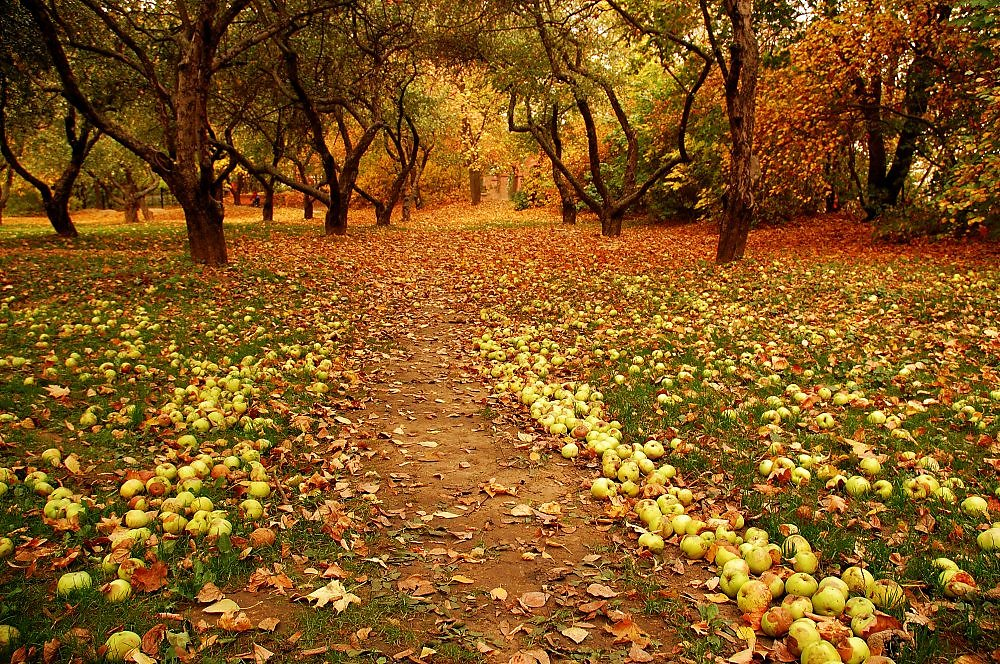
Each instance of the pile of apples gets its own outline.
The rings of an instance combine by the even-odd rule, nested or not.
[[[181,534],[197,540],[206,536],[212,544],[229,547],[234,528],[228,511],[217,506],[202,492],[208,482],[218,486],[228,485],[238,504],[241,521],[254,529],[247,533],[247,541],[254,549],[272,546],[276,538],[272,529],[254,526],[265,516],[262,501],[271,494],[270,475],[260,459],[272,444],[267,439],[241,440],[231,446],[222,438],[212,444],[222,452],[190,454],[199,449],[199,443],[191,434],[177,438],[176,445],[182,451],[171,450],[169,456],[181,463],[164,461],[151,470],[135,471],[118,486],[117,494],[124,503],[124,512],[118,517],[112,509],[104,522],[114,527],[107,534],[111,542],[111,552],[94,562],[98,577],[106,580],[97,588],[108,602],[113,604],[127,601],[133,594],[132,577],[136,570],[147,566],[145,560],[130,553],[137,547],[146,547],[152,539],[164,547],[172,547]],[[22,481],[25,488],[47,499],[42,511],[43,520],[57,530],[75,530],[90,511],[98,509],[98,503],[90,497],[75,494],[43,471],[30,468]],[[77,591],[88,591],[95,586],[90,571],[78,570],[64,573],[58,580],[55,593],[60,597],[68,597]],[[119,632],[107,641],[109,661],[122,661],[133,646],[129,632]],[[0,500],[19,479],[10,468],[0,468]],[[16,642],[19,636],[15,627],[0,624],[0,648]],[[61,463],[61,451],[51,447],[40,455],[41,462],[56,467]],[[0,539],[0,560],[14,554],[16,545],[9,537]]]

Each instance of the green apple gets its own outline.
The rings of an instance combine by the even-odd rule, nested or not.
[[[105,651],[105,659],[109,662],[124,662],[131,653],[141,647],[141,638],[137,633],[129,631],[122,631],[111,635],[107,640],[104,647]]]

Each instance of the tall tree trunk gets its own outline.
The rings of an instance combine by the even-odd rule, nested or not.
[[[4,175],[2,183],[0,183],[0,225],[2,225],[4,212],[8,202],[12,189],[14,170],[7,165],[4,170]]]
[[[731,160],[726,199],[716,261],[721,264],[743,258],[748,237],[756,212],[754,189],[756,162],[753,153],[753,136],[755,120],[755,102],[759,63],[759,47],[752,23],[752,0],[723,0],[723,8],[732,26],[729,64],[724,71],[726,104],[731,140]]]
[[[139,203],[134,199],[126,199],[125,210],[124,209],[125,217],[125,224],[139,224]]]
[[[143,193],[139,200],[139,207],[144,221],[149,222],[154,218],[148,203],[148,195],[153,192],[146,192],[148,193]]]
[[[313,197],[304,194],[303,201],[303,218],[306,220],[310,220],[314,218],[314,201]]]
[[[616,208],[603,208],[598,215],[601,224],[602,236],[614,238],[620,236],[622,231],[622,226],[625,210]]]
[[[470,187],[470,192],[471,204],[475,206],[480,204],[482,199],[483,181],[482,172],[478,170],[469,169]]]
[[[188,188],[167,182],[184,213],[192,261],[211,266],[225,265],[228,259],[223,229],[223,208],[216,198],[211,182],[207,182],[201,188]]]
[[[381,227],[386,227],[391,225],[391,219],[393,208],[381,202],[377,202],[374,204],[376,219],[376,226]]]
[[[213,266],[227,264],[228,258],[223,227],[224,208],[221,201],[222,189],[221,183],[216,183],[214,164],[210,147],[208,112],[207,106],[210,95],[211,66],[216,45],[213,41],[211,21],[206,20],[193,30],[177,69],[175,113],[177,128],[175,166],[165,181],[184,211],[191,256],[194,262]],[[213,3],[206,3],[206,12]]]
[[[412,182],[412,172],[410,177],[408,177],[404,185],[401,220],[402,223],[409,223],[412,219],[412,214],[414,203],[414,188]]]
[[[553,179],[559,195],[561,204],[562,224],[575,224],[577,219],[577,213],[576,200],[572,188],[562,175],[557,167],[553,164]]]
[[[51,193],[47,196],[43,195],[43,208],[53,228],[59,236],[66,238],[74,238],[78,237],[78,232],[71,219],[68,206],[70,197],[64,196],[57,199]]]
[[[262,221],[267,222],[273,221],[274,217],[274,178],[267,178],[263,183],[264,194],[262,204]]]
[[[887,195],[886,185],[887,165],[887,153],[884,132],[884,126],[881,115],[882,83],[879,76],[874,76],[869,87],[859,78],[855,85],[855,90],[861,98],[860,108],[864,121],[867,138],[868,164],[867,184],[863,204],[867,219],[871,220],[881,214]]]

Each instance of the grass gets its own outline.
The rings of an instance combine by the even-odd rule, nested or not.
[[[339,498],[337,483],[351,480],[351,449],[331,447],[352,428],[335,417],[362,420],[368,399],[365,383],[393,361],[396,343],[422,321],[418,305],[438,288],[451,308],[480,315],[481,368],[494,389],[481,414],[489,421],[521,410],[518,382],[576,388],[585,381],[600,393],[604,420],[618,420],[624,443],[663,440],[669,461],[698,496],[688,512],[705,519],[735,509],[777,541],[793,527],[822,551],[823,574],[863,561],[871,572],[906,583],[916,608],[937,604],[936,630],[912,627],[914,641],[897,652],[897,662],[940,661],[999,647],[996,606],[978,597],[953,602],[941,594],[932,558],[949,555],[987,589],[1000,584],[1000,558],[975,547],[975,535],[989,520],[964,514],[957,504],[907,497],[907,482],[922,476],[964,481],[955,495],[993,495],[999,485],[988,464],[1000,429],[996,295],[1000,274],[995,266],[962,253],[913,256],[769,253],[758,246],[743,265],[721,269],[693,258],[686,235],[667,252],[658,230],[635,226],[614,247],[588,235],[593,228],[548,230],[545,214],[513,216],[486,205],[459,220],[442,213],[426,226],[390,230],[363,228],[335,240],[319,237],[318,224],[289,219],[266,225],[238,217],[227,228],[234,261],[224,270],[194,267],[182,252],[184,228],[175,218],[137,227],[86,222],[77,241],[57,240],[40,224],[10,220],[0,234],[0,464],[17,478],[0,500],[0,531],[15,538],[20,558],[0,572],[0,622],[19,627],[24,642],[36,647],[75,628],[89,630],[95,646],[120,625],[141,633],[158,623],[157,614],[190,611],[208,580],[234,593],[258,570],[283,566],[298,591],[319,585],[309,568],[337,562],[365,602],[339,615],[302,606],[288,616],[303,645],[340,645],[370,627],[370,641],[324,653],[326,661],[381,661],[404,648],[432,647],[442,662],[480,662],[475,635],[394,589],[395,565],[411,561],[404,532],[395,539],[373,527],[374,507],[364,500]],[[160,510],[158,498],[131,504],[118,494],[123,482],[170,465],[195,467],[231,466],[229,480],[204,476],[199,490],[233,527],[232,551],[185,533],[136,547],[133,555],[169,565],[168,588],[112,607],[95,589],[59,602],[52,589],[63,571],[96,570],[129,508]],[[646,617],[664,618],[694,661],[726,653],[725,620],[712,605],[696,607],[675,593],[649,556],[635,557],[630,530],[614,529],[619,541],[597,578],[623,586]],[[77,524],[42,518],[48,501],[24,482],[50,446],[79,460],[79,469],[44,467],[54,487],[65,487],[85,509]],[[857,474],[861,454],[880,454],[892,497],[850,496],[829,481],[832,473]],[[250,636],[213,631],[214,643],[182,621],[204,661],[227,661],[250,646]],[[782,457],[810,466],[811,478],[800,486],[756,473],[759,462]],[[272,488],[261,523],[244,519],[241,506],[252,477],[265,477]],[[533,643],[573,616],[558,612],[530,624]],[[248,550],[247,537],[263,523],[277,530],[277,544]],[[899,418],[899,434],[868,419],[874,409]],[[361,544],[384,553],[388,570],[350,549]],[[278,636],[259,636],[282,657],[294,655]],[[820,412],[833,415],[832,428],[819,426]],[[616,653],[592,654],[614,662]]]

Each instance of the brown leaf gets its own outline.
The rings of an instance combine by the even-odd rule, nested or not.
[[[258,630],[273,632],[280,623],[279,619],[271,617],[262,619],[258,622],[257,627]]]
[[[155,592],[167,585],[167,579],[168,569],[165,563],[161,561],[157,561],[147,568],[136,568],[133,572],[131,579],[132,586],[137,590],[149,593]]]
[[[644,663],[653,661],[653,656],[641,648],[638,644],[633,642],[632,646],[630,648],[627,661],[640,663]]]
[[[258,644],[254,644],[254,650],[253,655],[255,664],[265,664],[270,658],[274,656],[274,653],[261,646]]]
[[[228,612],[221,615],[217,623],[219,627],[228,631],[239,632],[249,631],[253,627],[246,613],[241,611],[237,612]]]
[[[43,649],[43,664],[53,664],[56,660],[61,643],[59,639],[53,639],[44,643]]]
[[[201,603],[209,603],[224,599],[225,595],[223,593],[213,582],[210,581],[205,583],[199,591],[196,597],[197,601]]]
[[[204,608],[203,612],[210,614],[222,614],[241,611],[242,609],[233,600],[227,599],[222,599],[217,601],[209,606]]]
[[[519,599],[519,604],[526,609],[539,608],[543,607],[546,603],[550,595],[542,592],[532,591],[523,594]]]
[[[611,598],[615,597],[619,594],[608,586],[602,584],[594,583],[587,586],[587,593],[595,597],[602,598]]]
[[[519,651],[510,657],[507,664],[550,664],[550,659],[548,655],[544,650],[538,649],[530,649],[532,650]]]
[[[157,655],[160,649],[160,645],[164,639],[167,631],[167,626],[161,623],[148,630],[142,637],[141,646],[142,651],[150,655]]]

